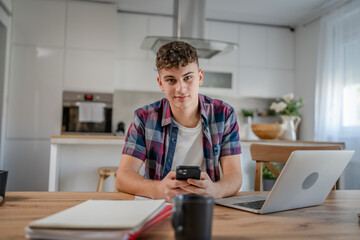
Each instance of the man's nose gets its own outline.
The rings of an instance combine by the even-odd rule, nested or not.
[[[182,81],[178,81],[177,87],[177,91],[180,93],[184,92],[185,88],[185,83]]]

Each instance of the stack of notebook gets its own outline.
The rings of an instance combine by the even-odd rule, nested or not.
[[[163,200],[141,200],[137,201],[125,200],[89,200],[73,207],[60,212],[41,219],[30,222],[26,228],[27,238],[46,239],[129,239],[134,239],[147,229],[164,219],[172,213],[172,205],[168,204]]]

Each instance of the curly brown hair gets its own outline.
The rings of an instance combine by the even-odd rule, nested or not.
[[[193,46],[187,43],[180,41],[174,41],[168,43],[161,46],[157,53],[156,58],[156,66],[158,71],[162,69],[167,69],[184,67],[191,63],[196,62],[199,67],[198,57],[196,50]]]

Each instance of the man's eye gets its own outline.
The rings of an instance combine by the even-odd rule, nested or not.
[[[175,82],[175,79],[167,79],[164,81],[172,83]]]
[[[193,77],[191,76],[187,76],[183,79],[185,80],[189,80]]]

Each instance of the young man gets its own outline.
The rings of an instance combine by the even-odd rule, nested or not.
[[[156,64],[159,75],[157,79],[161,91],[165,93],[165,98],[159,101],[136,110],[132,123],[128,131],[124,148],[117,174],[117,187],[120,191],[152,198],[163,198],[170,202],[175,195],[192,193],[212,196],[218,198],[229,196],[237,192],[241,186],[242,180],[240,157],[241,150],[236,115],[232,107],[226,103],[199,94],[199,88],[203,81],[203,72],[199,67],[196,49],[189,44],[179,41],[175,41],[164,45],[157,51]],[[175,180],[175,171],[177,165],[190,165],[201,166],[202,170],[200,180],[190,179],[186,181]],[[138,171],[145,162],[145,176],[141,176]]]

